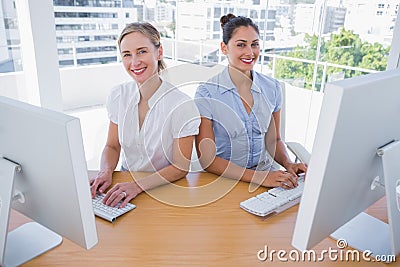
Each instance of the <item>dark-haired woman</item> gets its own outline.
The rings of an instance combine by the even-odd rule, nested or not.
[[[280,136],[280,111],[282,98],[280,85],[278,81],[252,70],[260,54],[258,27],[249,18],[228,14],[220,18],[223,35],[221,46],[222,53],[227,57],[229,64],[223,71],[198,87],[196,94],[196,102],[202,117],[199,134],[196,138],[196,146],[201,164],[205,170],[220,175],[231,178],[254,183],[268,187],[275,187],[279,186],[287,189],[297,187],[297,173],[306,172],[307,167],[301,163],[294,163],[290,160]],[[272,163],[274,159],[286,169],[286,171],[274,169]]]
[[[114,206],[121,200],[120,208],[124,206],[132,199],[142,192],[155,187],[184,177],[189,169],[194,137],[198,132],[200,121],[197,108],[191,99],[171,84],[162,80],[159,74],[165,67],[163,60],[163,49],[161,45],[159,32],[150,23],[131,23],[126,26],[118,40],[123,65],[128,74],[132,77],[133,81],[116,86],[111,92],[107,102],[107,107],[110,121],[107,141],[101,157],[100,170],[96,178],[90,180],[93,198],[98,190],[101,194],[111,185],[113,172],[116,167],[122,150],[122,169],[134,171],[155,172],[143,178],[129,182],[116,184],[109,190],[103,200],[106,205]]]

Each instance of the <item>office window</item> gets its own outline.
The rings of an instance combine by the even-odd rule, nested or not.
[[[276,10],[268,10],[268,18],[269,20],[276,19]]]
[[[116,41],[118,37],[116,36],[118,35],[105,35],[101,36],[94,36],[93,40],[96,41]]]
[[[116,56],[114,57],[108,57],[94,58],[78,59],[78,64],[81,65],[93,65],[104,64],[112,62],[116,62],[117,61],[117,57]]]
[[[115,13],[108,13],[88,12],[55,12],[55,18],[117,18],[119,14]],[[129,13],[125,13],[128,15],[129,17]]]
[[[318,66],[312,63],[302,62],[295,62],[283,59],[278,60],[274,69],[277,70],[276,77],[286,80],[301,87],[323,91],[324,85],[328,82],[351,77],[385,69],[391,42],[396,16],[395,4],[389,5],[394,0],[387,0],[375,5],[369,1],[361,2],[348,1],[342,5],[335,6],[331,3],[322,10],[323,6],[319,2],[294,5],[289,9],[289,16],[285,16],[272,9],[268,13],[268,18],[275,18],[275,22],[279,20],[279,28],[274,29],[277,38],[283,40],[297,36],[306,36],[295,46],[275,49],[280,50],[279,54],[284,56],[315,60],[319,50]],[[319,26],[322,19],[322,14],[325,14],[324,23],[319,30]],[[267,24],[267,30],[273,30],[272,24]],[[377,8],[386,10],[377,10],[373,13],[370,11]],[[342,67],[332,67],[333,63]],[[371,23],[358,23],[362,21]],[[355,66],[358,70],[354,70]]]
[[[250,10],[250,18],[254,19],[258,19],[258,12],[255,10]]]
[[[79,42],[83,42],[90,41],[90,36],[86,35],[87,36],[78,36],[78,38],[77,38]]]
[[[105,23],[91,22],[91,19],[118,19],[118,8],[130,8],[126,10],[119,14],[124,14],[123,19],[137,18],[140,22],[145,15],[152,23],[157,24],[155,19],[169,12],[176,12],[175,7],[166,2],[166,8],[159,9],[136,3],[132,0],[53,0],[56,22],[56,30],[62,32],[62,37],[57,33],[57,42],[63,43],[74,42],[107,41],[114,42],[121,30],[118,23]],[[207,17],[213,16],[212,21],[207,21],[205,25],[183,25],[179,27],[183,29],[188,27],[200,31],[202,36],[215,37],[220,37],[215,32],[220,31],[219,19],[222,15],[230,12],[239,15],[251,17],[259,26],[260,30],[265,30],[269,32],[275,31],[272,38],[284,40],[289,38],[298,40],[300,35],[318,36],[318,25],[321,20],[320,1],[292,1],[288,4],[278,4],[274,2],[274,6],[260,7],[250,9],[246,7],[244,2],[235,4],[231,3],[209,5],[204,9]],[[381,2],[373,4],[368,1],[360,1],[356,2],[350,1],[334,1],[327,3],[328,8],[332,5],[334,9],[326,11],[325,23],[323,33],[328,35],[342,28],[351,29],[354,33],[365,32],[371,36],[381,34],[381,39],[387,48],[390,42],[390,37],[393,30],[395,21],[393,17],[397,11],[398,3],[382,0]],[[371,27],[352,26],[351,22],[361,21],[354,16],[372,7],[376,8],[375,15],[381,17],[390,17],[390,23],[372,23]],[[298,51],[296,56],[308,58],[309,51],[317,48],[313,46],[307,46],[308,39],[303,39],[297,44],[306,48]],[[176,29],[174,19],[169,25],[160,25],[160,31],[166,33],[165,36],[173,37]],[[4,18],[5,29],[17,29],[17,23],[15,18]],[[92,35],[75,35],[81,31],[116,31],[111,34]],[[82,23],[57,23],[58,18],[69,19],[82,19]],[[75,12],[57,10],[57,7],[72,6],[77,7]],[[296,45],[282,49],[278,47],[273,51],[283,51],[287,53],[294,50]],[[252,0],[254,5],[260,5],[260,0]],[[90,11],[91,7],[95,8],[99,7],[103,8],[100,12],[94,9]],[[342,6],[335,6],[334,2],[342,2]],[[316,16],[311,16],[307,10],[315,12]],[[181,14],[171,13],[175,16],[184,16],[185,12]],[[385,29],[378,29],[378,25],[385,25]],[[76,32],[73,34],[66,34],[65,31]],[[269,19],[264,26],[265,18]],[[185,35],[186,40],[192,40]],[[11,2],[14,6],[14,1],[6,0]],[[309,86],[307,80],[305,87]],[[194,14],[199,17],[202,14]],[[119,25],[125,25],[128,21]],[[14,42],[19,39],[13,38]]]
[[[53,0],[53,4],[59,6],[74,6],[74,2],[76,1],[73,0]]]
[[[220,22],[218,21],[214,21],[213,26],[213,30],[215,31],[219,31],[221,27]]]
[[[273,31],[275,27],[275,22],[267,22],[267,30],[269,31]]]
[[[16,45],[18,45],[20,41],[16,39],[11,39],[7,40],[7,45],[11,46]]]
[[[61,55],[67,54],[71,54],[73,53],[72,48],[66,48],[62,49],[58,49],[58,54]]]
[[[19,71],[23,69],[22,63],[22,59],[20,45],[20,35],[15,3],[14,1],[8,0],[7,1],[3,0],[0,4],[0,68],[0,73]],[[2,88],[0,81],[0,92]],[[7,87],[2,90],[7,90]]]
[[[54,0],[53,2],[55,6],[58,5],[63,6],[61,5],[75,6],[79,6],[98,7],[121,7],[121,1],[98,0],[76,0],[72,1]],[[123,1],[126,2],[126,0]],[[64,3],[65,1],[65,5]]]
[[[16,18],[4,18],[4,25],[6,30],[9,29],[18,29],[18,22]]]
[[[215,7],[214,10],[214,17],[221,17],[222,16],[221,13],[221,8],[219,7]]]
[[[114,46],[107,46],[103,47],[86,47],[78,48],[76,49],[77,53],[94,53],[101,52],[116,51],[116,47]]]
[[[220,27],[219,22],[220,16],[227,13],[251,17],[259,27],[264,37],[264,30],[268,32],[268,38],[274,40],[281,39],[281,43],[290,44],[290,47],[274,47],[273,51],[279,51],[284,54],[292,53],[295,57],[307,59],[315,55],[317,47],[307,44],[307,37],[300,39],[302,35],[318,36],[318,26],[321,19],[321,1],[266,1],[270,6],[259,6],[260,0],[251,0],[256,7],[249,8],[245,1],[219,3],[208,3],[206,8],[203,8],[204,4],[200,3],[196,6],[196,1],[184,1],[184,3],[194,5],[185,13],[176,8],[181,2],[172,4],[168,1],[156,0],[157,7],[162,2],[162,8],[156,8],[140,1],[136,2],[132,0],[53,0],[56,21],[57,41],[61,44],[96,41],[107,42],[111,45],[115,45],[115,39],[126,24],[133,20],[141,21],[146,20],[156,25],[165,38],[174,38],[176,30],[188,28],[198,29],[194,35],[208,39],[219,38]],[[327,1],[325,24],[322,31],[326,43],[329,35],[333,34],[342,28],[352,30],[355,34],[359,34],[361,39],[370,40],[379,35],[378,43],[383,44],[386,48],[390,45],[392,33],[394,28],[398,5],[394,0],[383,0],[378,2],[364,1],[331,1]],[[364,18],[357,18],[357,14],[367,14],[369,10],[373,10],[376,19],[387,18],[391,21],[375,23],[371,18],[371,25],[366,24],[356,25],[356,21],[368,21]],[[18,25],[15,18],[4,18],[5,29],[17,29]],[[189,20],[194,16],[203,16],[208,18],[205,25],[196,25],[194,20]],[[170,24],[161,23],[157,21],[165,17],[169,18]],[[205,14],[192,14],[191,10],[199,10],[203,9]],[[179,36],[186,40],[197,40],[190,36]],[[311,79],[307,78],[304,87],[309,88]],[[74,6],[73,12],[64,8],[61,7]],[[179,20],[180,26],[174,25],[177,17],[183,20]],[[14,0],[2,0],[13,4],[10,7],[14,8]],[[18,39],[12,34],[13,43],[17,43]],[[293,52],[298,45],[304,49]],[[331,77],[341,77],[344,73],[340,73]],[[6,37],[4,43],[10,43],[10,39]],[[323,81],[317,81],[317,88],[321,85]],[[271,62],[270,58],[263,63]],[[118,14],[122,14],[122,18],[118,18]],[[264,69],[269,68],[265,63]],[[123,19],[122,23],[116,19]],[[298,43],[293,43],[294,39]],[[270,45],[275,46],[275,42]],[[82,32],[86,32],[83,36]]]
[[[72,60],[60,60],[59,63],[60,67],[67,66],[72,66],[74,65],[74,61]]]
[[[134,6],[134,0],[123,0],[122,3],[122,7],[127,8],[133,8]],[[116,4],[118,4],[117,2]]]

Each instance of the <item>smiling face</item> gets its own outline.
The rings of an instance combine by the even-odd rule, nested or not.
[[[248,75],[250,74],[250,70],[252,69],[258,58],[260,53],[259,40],[259,36],[253,27],[240,26],[242,27],[237,28],[233,34],[227,45],[223,41],[221,44],[221,49],[223,53],[227,56],[230,66],[235,68]]]
[[[158,74],[158,62],[162,57],[163,52],[162,47],[156,48],[149,38],[139,32],[133,32],[124,36],[120,44],[121,55],[123,64],[125,69],[132,78],[140,85],[142,84],[151,77]]]

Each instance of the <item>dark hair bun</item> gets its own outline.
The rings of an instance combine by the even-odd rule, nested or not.
[[[223,28],[225,24],[229,22],[232,19],[236,17],[236,16],[230,13],[226,15],[223,15],[220,19],[221,28]]]

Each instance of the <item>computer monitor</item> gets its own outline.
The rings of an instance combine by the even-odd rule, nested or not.
[[[0,96],[0,246],[0,266],[17,266],[61,243],[61,236],[65,237],[86,249],[93,247],[97,242],[97,234],[89,186],[88,176],[79,119],[57,112]],[[8,233],[7,234],[10,211],[11,207],[34,220]]]
[[[363,251],[370,250],[373,256],[380,255],[397,255],[400,250],[400,215],[397,202],[396,189],[400,175],[400,102],[400,70],[391,70],[343,80],[327,84],[324,96],[306,179],[293,236],[292,245],[296,248],[304,251],[312,248],[322,240],[329,236],[346,241],[349,246]],[[371,205],[386,195],[388,206],[388,224],[368,215],[364,211]]]

